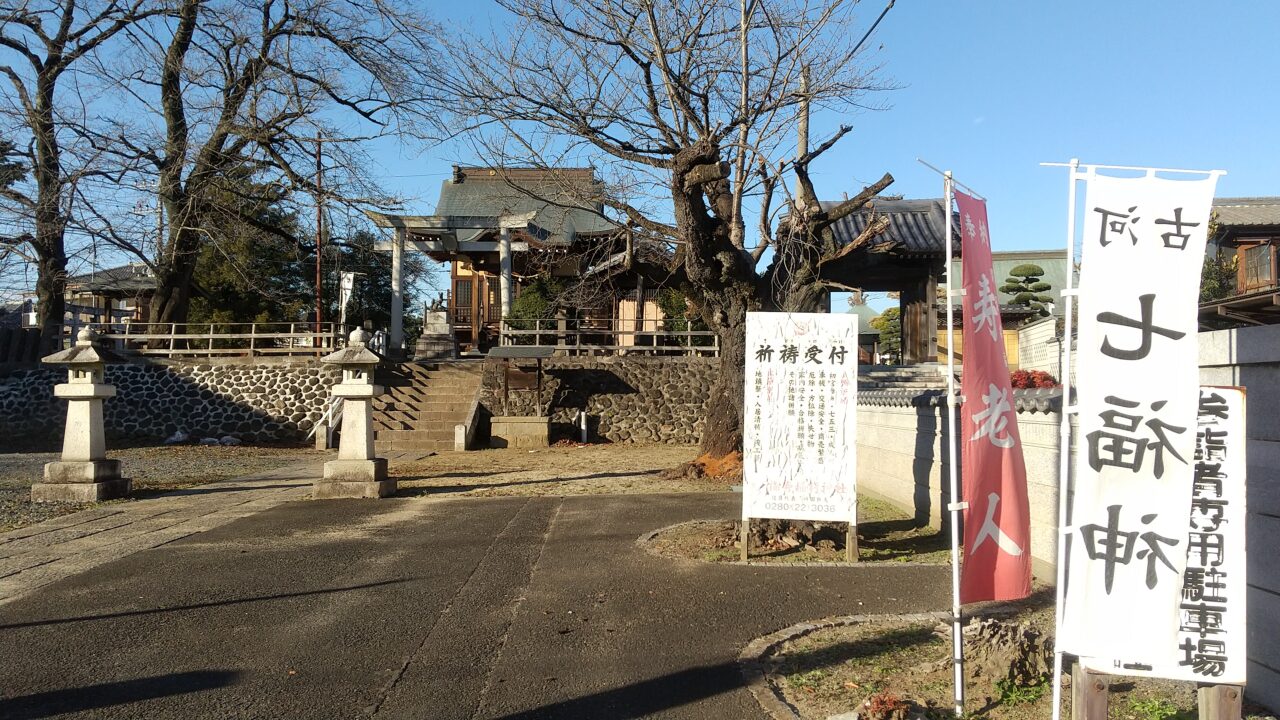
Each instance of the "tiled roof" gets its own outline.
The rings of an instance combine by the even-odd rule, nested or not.
[[[155,290],[157,286],[157,279],[144,264],[130,264],[117,267],[104,269],[67,278],[68,289],[86,292],[138,292]]]
[[[883,215],[889,218],[889,228],[874,241],[873,245],[896,243],[897,251],[902,253],[943,254],[945,238],[945,217],[943,198],[928,199],[882,199],[872,200],[871,209],[854,213],[838,221],[833,228],[838,243],[842,244],[856,239],[873,216]],[[959,251],[960,233],[953,216],[953,247]],[[840,201],[823,201],[823,209],[831,209],[839,205]]]
[[[1218,214],[1219,225],[1232,227],[1249,226],[1280,225],[1280,197],[1243,197],[1239,198],[1216,198],[1212,206]]]
[[[600,206],[590,200],[602,191],[589,169],[557,169],[539,170],[526,168],[502,169],[456,167],[452,178],[443,182],[435,212],[436,216],[494,217],[536,212],[536,224],[549,232],[553,237],[565,236],[568,229],[578,234],[606,233],[617,227],[595,212]]]

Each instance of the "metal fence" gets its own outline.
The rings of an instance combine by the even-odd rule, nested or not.
[[[501,322],[500,345],[530,345],[555,347],[570,355],[672,355],[719,356],[718,336],[712,331],[689,329],[689,321],[666,319],[611,319],[545,318],[541,319],[508,319]]]

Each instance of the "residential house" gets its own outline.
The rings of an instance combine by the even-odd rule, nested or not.
[[[1225,296],[1201,303],[1199,316],[1202,327],[1209,329],[1230,325],[1256,325],[1280,323],[1280,279],[1277,253],[1280,246],[1280,197],[1244,197],[1240,198],[1219,198],[1214,201],[1216,229],[1208,244],[1209,256],[1228,263],[1234,263],[1235,273],[1227,284]]]

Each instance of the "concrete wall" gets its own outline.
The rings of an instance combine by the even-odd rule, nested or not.
[[[1056,317],[1048,317],[1021,326],[1018,330],[1018,343],[1020,350],[1018,369],[1046,371],[1057,377],[1060,369],[1060,354],[1058,344],[1051,341],[1056,337]]]
[[[944,396],[939,390],[916,395],[895,392],[866,392],[861,394],[858,411],[858,489],[877,495],[912,513],[920,526],[946,527],[950,479],[945,436],[949,429]],[[1052,582],[1056,554],[1059,444],[1058,396],[1054,391],[1015,391],[1015,401],[1028,475],[1033,567],[1037,576]]]
[[[248,364],[242,361],[208,362],[152,361],[107,366],[106,381],[116,386],[117,396],[104,402],[104,419],[109,437],[115,440],[161,441],[179,430],[195,437],[234,436],[248,442],[300,441],[323,413],[328,401],[329,387],[337,381],[338,371],[313,361],[259,362]],[[53,386],[66,380],[65,370],[45,366],[5,371],[0,376],[0,437],[28,440],[61,437],[67,404],[53,397]]]

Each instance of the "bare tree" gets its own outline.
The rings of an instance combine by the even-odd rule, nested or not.
[[[284,191],[296,201],[386,206],[395,202],[376,188],[361,143],[412,126],[421,97],[423,60],[429,53],[433,28],[408,4],[335,0],[180,0],[165,21],[138,25],[130,30],[131,52],[98,59],[102,74],[113,78],[130,105],[147,111],[81,129],[95,146],[112,157],[123,176],[136,176],[154,182],[169,221],[166,237],[150,255],[102,225],[113,243],[142,257],[155,270],[158,288],[151,305],[151,322],[184,322],[188,312],[194,271],[200,248],[212,238],[211,213],[226,215],[255,202],[216,203],[227,187],[221,180],[233,172],[254,180],[241,189],[262,188],[264,202]],[[258,218],[242,214],[241,221],[301,244],[306,242],[284,228],[263,226]]]
[[[711,396],[702,449],[717,458],[741,448],[745,313],[755,310],[816,311],[834,283],[822,274],[823,265],[852,251],[884,228],[873,222],[861,238],[841,246],[831,234],[832,223],[861,209],[893,180],[888,174],[847,200],[831,206],[819,202],[808,168],[851,130],[845,125],[811,148],[808,140],[809,108],[817,106],[841,111],[859,107],[867,92],[877,88],[858,52],[867,24],[854,17],[855,0],[498,0],[514,17],[514,25],[495,38],[461,37],[448,48],[448,65],[441,70],[440,108],[457,114],[456,132],[479,138],[489,151],[548,165],[566,161],[614,168],[633,182],[640,177],[671,204],[661,208],[639,206],[633,198],[607,193],[602,202],[632,231],[670,242],[686,279],[685,291],[721,341],[721,371]],[[757,236],[753,244],[747,238],[753,224]]]
[[[37,262],[38,322],[42,329],[42,349],[47,352],[59,343],[64,311],[64,288],[67,266],[66,232],[71,188],[92,169],[85,163],[68,167],[62,142],[65,133],[62,82],[84,58],[136,23],[162,12],[159,4],[148,0],[0,0],[0,72],[8,81],[4,89],[4,113],[15,127],[27,134],[27,155],[31,176],[30,187],[0,188],[0,197],[33,228],[31,243]],[[83,111],[83,100],[74,97],[72,105]]]

